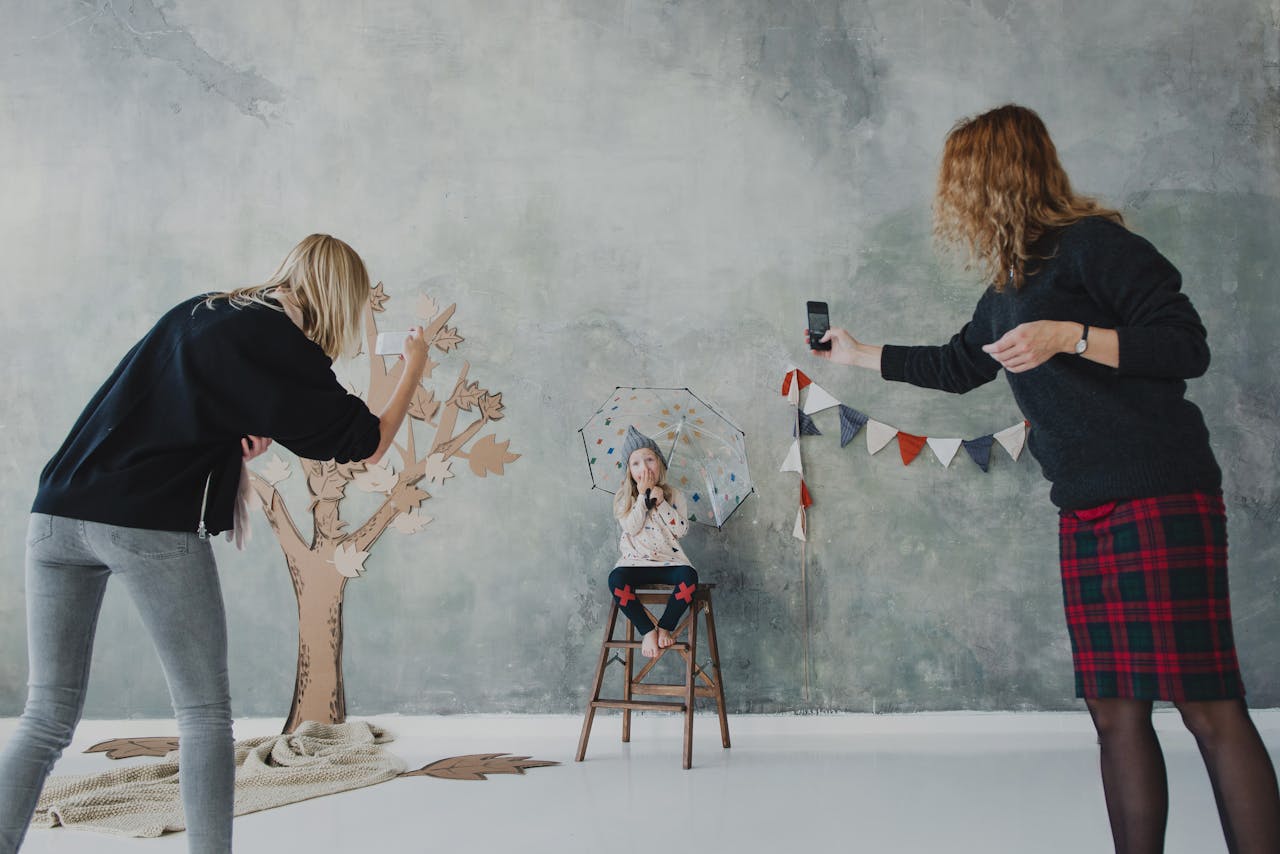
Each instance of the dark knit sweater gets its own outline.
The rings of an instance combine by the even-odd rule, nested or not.
[[[1110,501],[1221,487],[1221,472],[1210,449],[1207,429],[1199,409],[1185,398],[1186,379],[1203,375],[1210,362],[1205,330],[1195,309],[1180,289],[1181,275],[1148,241],[1109,221],[1091,217],[1048,236],[1037,250],[1050,255],[1018,290],[989,288],[980,300],[971,321],[945,345],[934,347],[884,346],[880,373],[885,378],[961,394],[994,379],[1001,367],[981,349],[1021,323],[1038,320],[1074,321],[1118,331],[1119,367],[1115,370],[1072,354],[1058,354],[1033,370],[1006,374],[1015,399],[1031,427],[1028,445],[1052,485],[1051,500],[1062,509],[1081,509]]]
[[[32,511],[129,527],[197,532],[207,484],[206,528],[211,534],[229,529],[239,481],[242,435],[271,437],[302,458],[345,461],[370,457],[379,444],[379,420],[360,399],[347,393],[334,376],[329,358],[283,313],[258,304],[236,309],[223,299],[206,308],[201,297],[194,297],[173,308],[131,349],[83,411],[65,441],[43,471]]]

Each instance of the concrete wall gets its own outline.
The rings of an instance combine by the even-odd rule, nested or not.
[[[617,552],[607,496],[590,491],[577,430],[615,385],[687,385],[719,402],[743,427],[759,489],[723,532],[698,529],[688,547],[716,594],[729,697],[733,710],[1076,709],[1057,576],[1054,513],[1036,463],[1001,455],[986,476],[961,456],[945,471],[927,455],[904,469],[893,447],[872,458],[861,444],[840,451],[834,411],[817,416],[825,436],[804,441],[813,508],[809,554],[814,701],[802,702],[799,546],[793,538],[795,476],[776,472],[790,442],[790,410],[776,391],[793,360],[844,402],[911,432],[974,436],[1019,418],[1004,380],[956,399],[817,364],[801,345],[804,299],[828,298],[835,320],[871,342],[940,343],[966,320],[981,287],[932,252],[928,207],[943,135],[956,119],[1013,99],[1042,112],[1076,185],[1116,205],[1179,266],[1209,329],[1214,364],[1189,394],[1205,411],[1226,477],[1237,637],[1253,704],[1280,705],[1280,477],[1277,269],[1280,265],[1280,7],[1275,0],[990,0],[421,2],[57,0],[10,9],[0,34],[0,178],[7,309],[0,318],[5,397],[0,424],[0,715],[17,714],[25,691],[22,537],[38,471],[111,366],[162,310],[190,293],[262,280],[300,236],[322,229],[352,242],[394,296],[424,288],[452,303],[466,343],[439,376],[471,359],[473,377],[502,392],[509,412],[499,431],[523,457],[501,478],[455,477],[423,509],[436,519],[421,536],[384,538],[347,596],[346,671],[351,712],[569,711],[581,708],[607,603],[603,579]],[[229,614],[236,714],[284,716],[294,679],[294,602],[281,557],[261,519],[247,555],[219,548]],[[101,616],[88,716],[165,715],[167,690],[126,596],[112,588]]]

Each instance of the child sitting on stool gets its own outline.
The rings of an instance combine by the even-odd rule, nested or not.
[[[622,529],[619,560],[609,577],[609,587],[619,606],[642,635],[642,655],[653,659],[674,643],[673,630],[692,601],[697,582],[697,574],[677,541],[688,531],[685,499],[681,492],[666,483],[666,460],[654,441],[630,426],[621,449],[626,465],[623,483],[614,499],[614,514]],[[675,586],[656,627],[633,591],[648,584],[670,584]]]

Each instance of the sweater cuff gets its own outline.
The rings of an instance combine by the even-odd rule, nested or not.
[[[883,379],[894,381],[906,381],[906,367],[908,347],[897,345],[883,345],[881,352],[880,371]]]

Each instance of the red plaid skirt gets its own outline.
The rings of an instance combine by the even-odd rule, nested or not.
[[[1060,512],[1060,557],[1065,610],[1072,645],[1077,697],[1089,698],[1127,698],[1181,702],[1238,698],[1244,695],[1233,639],[1228,591],[1226,518],[1221,493],[1196,492],[1109,503],[1085,510]]]

